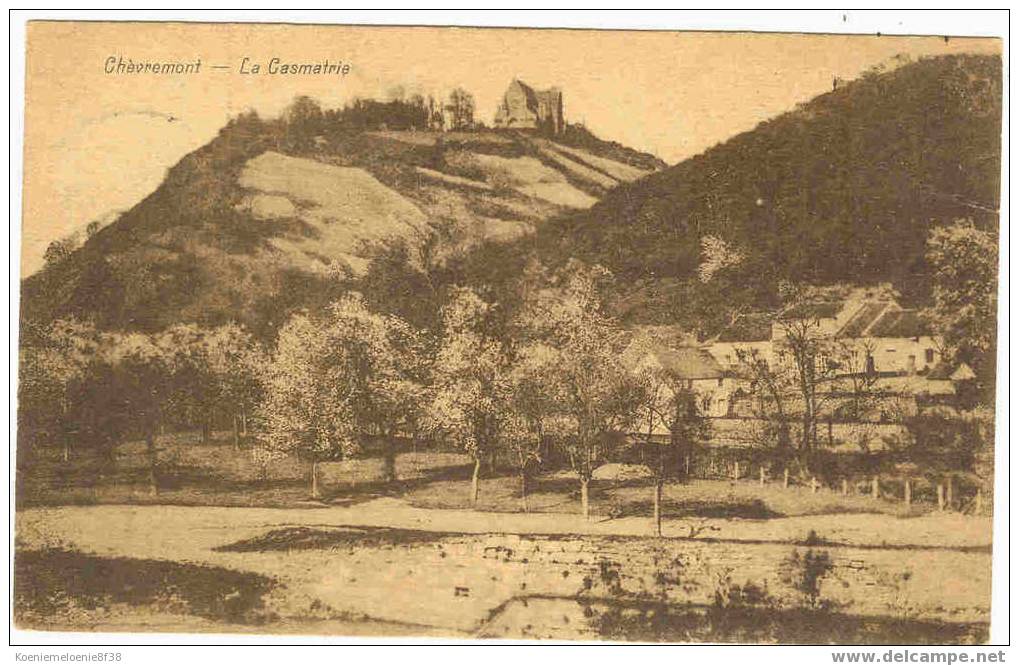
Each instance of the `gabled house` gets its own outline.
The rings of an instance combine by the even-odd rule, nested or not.
[[[735,388],[735,381],[706,349],[696,346],[683,346],[671,347],[658,343],[651,342],[636,348],[632,346],[624,352],[624,361],[635,374],[646,372],[662,377],[660,389],[666,392],[662,397],[669,399],[673,389],[691,391],[696,395],[702,415],[712,417],[722,417],[728,414],[731,393]]]
[[[891,299],[868,299],[853,297],[844,300],[797,304],[776,314],[758,313],[748,315],[722,332],[718,337],[708,342],[708,350],[723,366],[734,367],[738,362],[738,350],[755,351],[770,364],[786,361],[783,357],[781,343],[790,328],[798,327],[842,345],[859,358],[841,369],[846,372],[863,371],[878,374],[925,374],[941,360],[940,341],[928,331],[916,310],[903,308]]]
[[[836,339],[851,341],[865,353],[864,365],[865,371],[881,373],[923,374],[934,368],[941,359],[941,341],[930,333],[916,310],[902,308],[894,301],[882,302],[863,302],[853,308],[853,314],[835,334]]]

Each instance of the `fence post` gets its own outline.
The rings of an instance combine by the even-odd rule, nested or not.
[[[939,510],[944,511],[945,509],[945,489],[943,484],[939,483],[937,486],[937,496],[938,506]]]
[[[817,477],[812,477],[811,480],[811,490],[812,494],[816,494],[818,490],[818,484],[816,478]]]
[[[879,478],[876,474],[872,479],[872,498],[876,499],[880,499],[880,489]]]
[[[907,506],[911,506],[911,480],[908,478],[904,478],[904,502]]]
[[[759,468],[759,472],[760,484],[762,486],[764,486],[766,482],[765,477],[765,470],[763,465]]]
[[[841,484],[842,488],[842,495],[844,496],[848,496],[848,481],[847,479],[843,479]]]

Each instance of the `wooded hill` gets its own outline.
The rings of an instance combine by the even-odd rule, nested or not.
[[[404,260],[437,265],[480,244],[503,244],[530,234],[547,219],[591,205],[612,188],[666,166],[655,157],[598,139],[581,127],[572,127],[562,141],[539,135],[485,130],[437,132],[412,126],[421,109],[409,103],[358,102],[345,109],[324,112],[311,100],[300,97],[280,119],[263,119],[248,113],[232,120],[215,139],[172,166],[160,187],[114,222],[95,233],[81,247],[23,281],[22,316],[26,321],[41,323],[68,316],[91,321],[103,329],[154,331],[185,321],[211,326],[235,320],[266,339],[296,310],[328,302],[358,284],[373,258],[399,242]]]
[[[684,322],[693,327],[719,325],[731,306],[761,307],[776,303],[783,282],[820,284],[892,282],[909,302],[926,299],[930,275],[922,254],[930,227],[968,217],[985,230],[998,228],[1002,85],[1000,58],[987,56],[930,57],[890,69],[872,71],[850,83],[838,83],[835,89],[677,165],[612,191],[599,203],[540,229],[537,248],[548,264],[573,256],[605,265],[617,275],[617,309],[631,322]],[[704,284],[697,278],[704,236],[715,236],[745,258]]]
[[[23,282],[22,316],[37,323],[71,315],[106,328],[156,330],[181,321],[210,325],[236,320],[266,339],[296,310],[323,304],[373,279],[382,307],[418,323],[409,312],[420,305],[423,319],[434,315],[436,285],[467,281],[490,285],[496,295],[507,294],[528,265],[559,266],[574,257],[606,266],[615,274],[614,310],[626,322],[676,324],[709,335],[728,322],[732,310],[775,306],[786,284],[894,284],[908,305],[926,301],[931,280],[923,249],[931,227],[967,217],[983,229],[997,229],[1002,85],[999,57],[946,55],[876,70],[668,169],[653,157],[598,139],[577,125],[556,138],[492,131],[432,132],[378,124],[379,108],[354,107],[346,116],[317,115],[299,104],[278,121],[247,115],[233,120],[214,141],[182,159],[153,194],[89,239],[82,248]],[[705,238],[721,240],[739,260],[699,280]],[[369,262],[381,256],[392,269],[369,275]]]

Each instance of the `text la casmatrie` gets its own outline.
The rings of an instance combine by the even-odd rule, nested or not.
[[[346,76],[352,71],[352,63],[339,59],[326,59],[307,61],[287,61],[275,56],[261,62],[248,56],[243,57],[236,66],[213,64],[204,68],[201,59],[189,60],[138,60],[128,57],[110,55],[105,59],[103,68],[106,74],[130,75],[135,74],[200,74],[209,71],[231,71],[244,75],[323,75]]]

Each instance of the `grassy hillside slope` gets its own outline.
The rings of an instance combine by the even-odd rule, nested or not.
[[[271,334],[293,310],[322,303],[346,289],[363,274],[371,258],[391,239],[402,239],[412,247],[437,235],[442,238],[441,252],[460,252],[485,241],[507,242],[530,234],[548,218],[590,206],[616,185],[640,177],[661,164],[653,158],[587,137],[588,148],[567,147],[532,135],[489,132],[370,131],[338,125],[325,127],[311,136],[296,136],[285,121],[264,121],[250,114],[230,122],[213,141],[179,161],[156,191],[88,240],[78,251],[23,281],[23,317],[40,322],[68,316],[94,320],[101,327],[153,330],[181,321],[213,325],[235,319],[261,333]],[[611,159],[620,154],[627,162]]]

